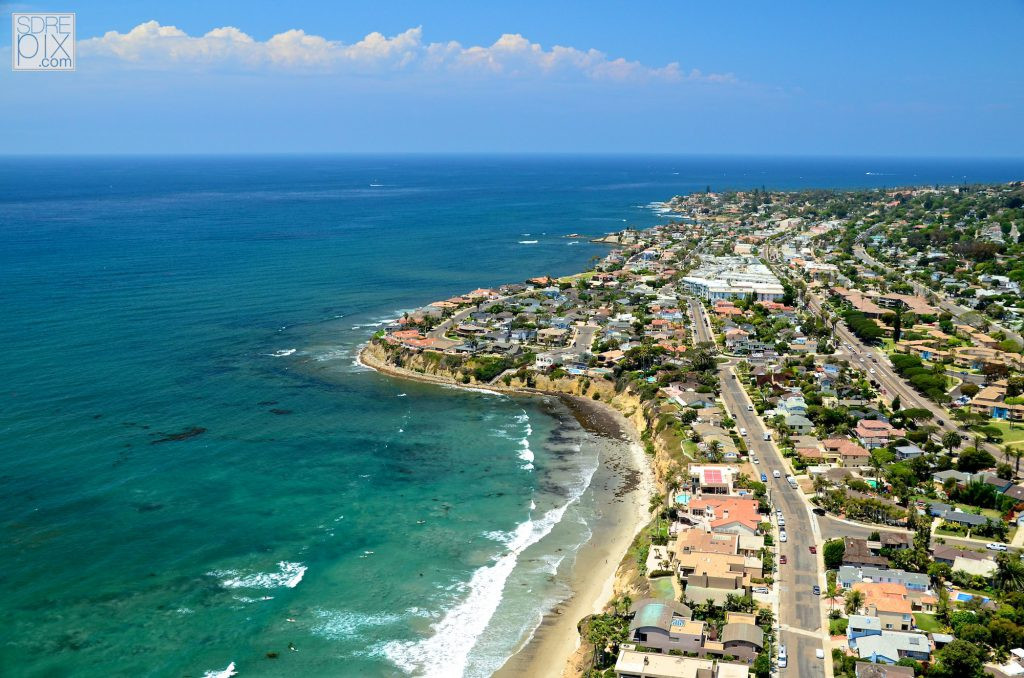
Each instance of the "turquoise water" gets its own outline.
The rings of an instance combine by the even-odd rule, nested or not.
[[[3,676],[201,675],[234,665],[242,676],[386,676],[408,673],[487,675],[529,634],[544,607],[566,593],[558,568],[590,534],[588,513],[598,509],[575,502],[598,463],[592,440],[556,402],[504,397],[390,380],[354,365],[355,351],[379,323],[403,310],[467,290],[537,275],[573,273],[605,249],[559,236],[658,223],[648,202],[707,185],[847,185],[947,181],[1015,178],[1020,167],[972,163],[801,162],[650,158],[366,158],[325,158],[1,160],[0,169],[0,341],[3,345],[0,480],[4,572],[0,592],[5,631],[0,662]]]

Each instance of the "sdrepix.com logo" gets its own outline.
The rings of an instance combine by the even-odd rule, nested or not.
[[[75,13],[12,13],[12,68],[16,71],[75,71]]]

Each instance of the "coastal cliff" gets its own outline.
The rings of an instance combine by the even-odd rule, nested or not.
[[[659,412],[652,402],[643,400],[630,386],[617,390],[613,380],[568,376],[557,378],[511,367],[486,380],[479,379],[481,363],[469,357],[447,355],[432,351],[417,351],[374,338],[359,352],[362,364],[384,374],[423,382],[517,394],[557,396],[565,400],[582,424],[592,427],[595,410],[620,424],[614,428],[638,450],[637,457],[647,470],[642,475],[653,482],[640,483],[643,488],[636,508],[638,519],[630,539],[624,543],[615,556],[619,560],[614,573],[593,598],[589,609],[573,621],[578,629],[583,627],[590,613],[609,611],[612,601],[622,596],[638,599],[650,595],[650,586],[638,563],[637,553],[648,538],[646,534],[650,519],[648,504],[652,496],[664,490],[669,473],[676,464],[678,441],[670,441],[658,433]],[[592,646],[581,641],[578,633],[572,633],[571,643],[554,657],[551,650],[537,649],[515,669],[498,675],[555,675],[572,677],[581,676],[591,665]],[[546,674],[554,665],[558,673]],[[530,653],[532,641],[522,652]]]

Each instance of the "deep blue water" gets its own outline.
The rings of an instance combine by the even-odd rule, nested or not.
[[[648,203],[698,189],[844,187],[998,181],[1024,178],[1024,162],[667,158],[256,157],[252,158],[0,159],[0,442],[0,530],[5,559],[0,598],[6,632],[0,648],[0,673],[6,676],[197,675],[235,663],[241,675],[392,675],[430,665],[485,676],[537,621],[527,602],[542,608],[557,592],[544,584],[555,546],[572,546],[586,538],[586,517],[562,512],[594,471],[590,440],[553,404],[393,381],[353,365],[354,352],[378,323],[406,309],[477,287],[581,269],[604,248],[558,237],[659,223]],[[563,525],[519,560],[520,551],[547,534],[560,517]]]

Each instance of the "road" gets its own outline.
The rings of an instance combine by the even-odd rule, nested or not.
[[[709,325],[709,322],[702,304],[699,300],[689,297],[688,302],[692,324],[697,343],[715,343],[714,337]]]
[[[823,564],[816,555],[810,553],[809,547],[816,544],[817,525],[813,522],[804,500],[784,480],[788,472],[773,443],[762,440],[766,429],[755,411],[748,411],[749,401],[739,380],[735,378],[730,365],[726,363],[719,370],[723,401],[739,427],[747,430],[746,441],[750,451],[761,460],[757,467],[768,476],[769,496],[775,508],[782,508],[786,523],[787,542],[779,543],[778,554],[787,556],[788,564],[778,566],[775,580],[780,596],[780,642],[787,646],[789,657],[788,668],[779,670],[782,675],[805,676],[825,676],[825,664],[815,656],[815,650],[823,648],[820,598],[811,592],[815,584],[824,587],[824,580],[821,575]],[[780,471],[780,479],[773,478],[773,470]]]
[[[571,347],[571,351],[578,354],[590,353],[596,332],[601,328],[596,325],[584,324],[576,327],[575,335]]]
[[[899,395],[903,409],[920,408],[930,411],[933,415],[932,423],[945,431],[954,431],[961,432],[960,426],[951,417],[949,412],[913,389],[889,364],[886,355],[876,348],[865,345],[841,322],[836,325],[836,335],[839,340],[852,346],[855,356],[865,356],[865,362],[861,363],[855,359],[850,362],[861,365],[867,370],[874,370],[874,374],[868,373],[868,377],[878,382],[885,390],[885,395],[890,398]],[[820,313],[823,303],[819,296],[810,293],[808,305],[812,312]],[[1005,456],[1004,452],[997,446],[989,443],[982,443],[981,447],[998,459]]]
[[[895,527],[865,525],[855,524],[838,519],[832,516],[817,516],[823,540],[834,539],[846,537],[862,538],[866,539],[874,532],[884,533],[888,532],[895,533],[910,534],[908,530]],[[937,538],[942,538],[946,546],[971,549],[984,549],[985,544],[991,540],[981,539],[969,539],[959,538],[947,535],[938,535],[932,534],[932,546]],[[1020,548],[1009,547],[1010,552],[1022,552]]]

